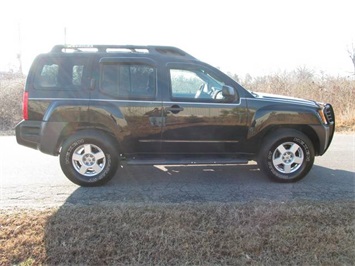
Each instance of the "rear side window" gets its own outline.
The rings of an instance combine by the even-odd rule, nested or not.
[[[85,76],[86,75],[86,63],[87,59],[81,58],[60,58],[51,57],[47,58],[42,58],[37,66],[37,70],[34,79],[34,85],[36,89],[49,89],[72,90],[79,89],[86,85],[87,79]]]
[[[102,92],[115,98],[120,99],[131,99],[135,100],[146,99],[152,99],[155,97],[156,89],[156,69],[151,66],[143,64],[135,64],[116,63],[112,64],[101,64],[101,75],[100,88]]]

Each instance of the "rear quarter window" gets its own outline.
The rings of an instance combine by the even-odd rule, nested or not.
[[[114,63],[116,64],[101,64],[101,73],[100,88],[101,92],[114,98],[120,99],[139,100],[149,100],[154,99],[156,92],[156,70],[154,67],[143,64]]]
[[[74,90],[82,88],[85,85],[87,85],[87,59],[85,58],[54,57],[49,57],[47,58],[41,58],[37,65],[36,72],[34,78],[34,88],[36,89],[49,90],[53,89],[60,90]]]

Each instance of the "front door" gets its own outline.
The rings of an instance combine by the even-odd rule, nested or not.
[[[226,84],[222,79],[209,68],[197,65],[171,65],[169,69],[170,83],[170,99],[163,102],[165,122],[163,126],[162,141],[162,148],[165,153],[174,154],[226,154],[238,152],[241,143],[246,135],[247,110],[245,100],[240,99],[237,92],[234,99],[230,100],[226,99],[222,94],[222,89]]]

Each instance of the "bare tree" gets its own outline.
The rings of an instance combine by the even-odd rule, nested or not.
[[[354,76],[355,74],[355,48],[353,43],[351,47],[351,48],[348,49],[348,53],[350,58],[351,58],[354,68]]]
[[[21,26],[19,22],[18,27],[18,51],[17,56],[16,54],[19,64],[19,66],[18,73],[22,75],[23,73],[22,55],[22,45]]]

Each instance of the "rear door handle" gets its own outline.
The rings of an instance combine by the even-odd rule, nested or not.
[[[184,110],[184,108],[179,106],[180,105],[173,105],[170,107],[166,107],[165,109],[168,114],[170,112],[174,114],[180,113],[179,112]]]

